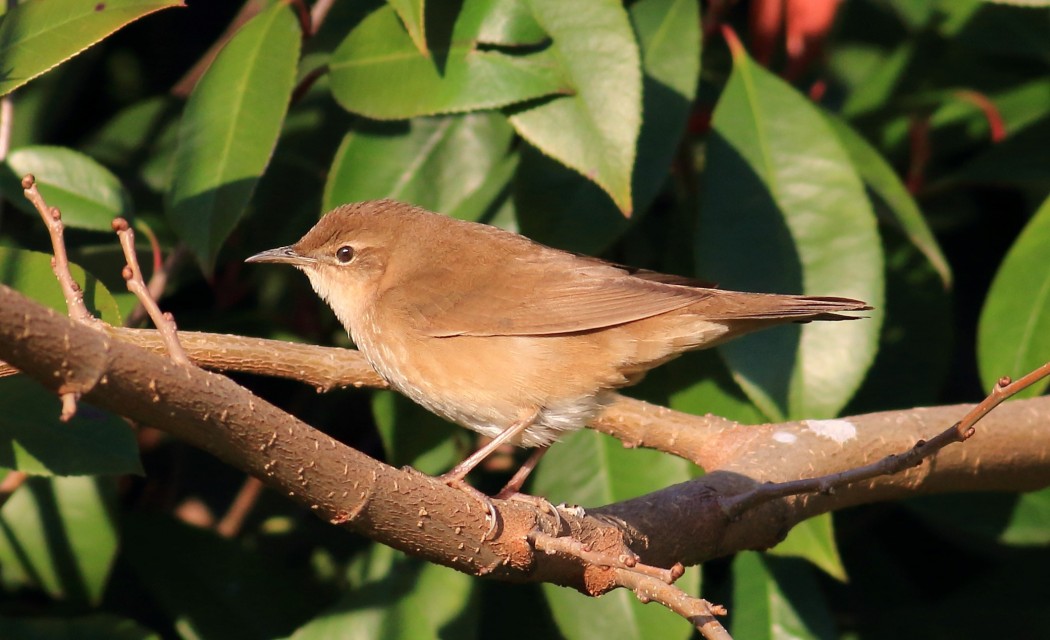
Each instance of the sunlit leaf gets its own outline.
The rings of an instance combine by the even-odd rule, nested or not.
[[[127,217],[131,214],[130,198],[118,178],[96,161],[80,152],[65,147],[43,146],[31,146],[13,150],[8,157],[0,185],[9,201],[34,216],[39,216],[32,204],[23,196],[20,181],[23,175],[32,174],[36,177],[39,190],[48,205],[60,208],[64,224],[69,227],[112,232],[111,222],[116,216]]]
[[[193,90],[180,124],[168,213],[171,224],[200,262],[205,271],[210,272],[221,245],[240,219],[260,177],[269,162],[288,106],[299,56],[301,36],[299,22],[292,8],[284,3],[279,3],[255,17],[240,29],[221,51]]]
[[[329,67],[333,96],[347,110],[376,119],[403,119],[417,116],[495,108],[557,93],[569,90],[549,48],[527,53],[511,53],[478,46],[480,34],[494,3],[487,0],[465,0],[460,8],[457,3],[431,3],[428,8],[427,54],[421,53],[391,7],[383,5],[355,27],[333,54]]]
[[[624,215],[630,216],[634,208],[631,183],[642,119],[642,83],[639,51],[626,10],[616,0],[601,0],[585,3],[566,3],[559,0],[531,0],[534,18],[553,39],[551,47],[569,80],[573,94],[516,110],[511,116],[511,122],[523,137],[544,153],[592,180],[608,193]]]
[[[989,390],[1001,376],[1020,377],[1050,360],[1050,260],[1047,252],[1050,245],[1050,199],[1047,199],[1026,226],[1007,254],[995,277],[983,308],[978,327],[978,362],[983,383]],[[1022,397],[1034,397],[1046,389],[1050,381],[1045,378],[1018,394]]]
[[[6,94],[72,57],[126,25],[146,15],[165,8],[184,5],[182,0],[37,0],[19,4],[5,14],[0,25],[0,95]]]
[[[874,215],[863,184],[823,114],[795,90],[754,63],[738,45],[734,49],[734,69],[714,114],[695,253],[700,277],[717,282],[724,288],[748,291],[840,296],[862,299],[876,308],[865,319],[849,322],[794,325],[768,330],[729,342],[719,348],[739,385],[770,418],[778,421],[786,417],[831,417],[840,411],[858,388],[874,358],[881,323],[883,295],[883,257]]]
[[[97,604],[101,598],[117,551],[118,537],[117,524],[114,520],[116,501],[115,480],[87,477],[57,478],[31,478],[10,497],[0,510],[0,562],[4,569],[2,576],[5,587],[37,587],[54,598],[73,602]]]

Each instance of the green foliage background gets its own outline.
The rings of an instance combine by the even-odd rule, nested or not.
[[[857,0],[843,4],[821,59],[793,83],[749,57],[746,2],[725,14],[744,44],[731,47],[716,28],[704,33],[696,0],[501,0],[336,2],[317,34],[304,39],[293,5],[253,0],[259,14],[238,29],[185,99],[170,90],[218,38],[241,4],[168,0],[29,0],[9,9],[0,24],[0,92],[13,104],[12,144],[1,171],[0,280],[56,307],[62,304],[47,263],[48,236],[21,196],[17,177],[35,172],[45,196],[64,211],[76,273],[102,317],[117,323],[134,305],[120,278],[121,255],[108,221],[125,215],[139,230],[143,264],[152,264],[149,237],[176,265],[163,303],[183,328],[349,345],[341,327],[293,270],[243,266],[246,255],[296,240],[328,208],[347,201],[389,197],[521,231],[542,242],[639,266],[717,281],[725,288],[859,297],[878,307],[865,322],[775,330],[681,359],[656,371],[632,394],[691,413],[712,412],[750,423],[976,400],[1000,375],[1019,375],[1050,358],[1050,11],[1044,2]],[[29,381],[0,378],[0,466],[33,475],[0,509],[0,638],[167,638],[687,638],[693,633],[682,620],[619,591],[594,601],[564,589],[488,583],[423,563],[334,529],[265,492],[236,537],[226,539],[207,526],[225,513],[244,478],[201,453],[146,431],[136,437],[118,418],[84,407],[73,425],[58,424],[58,401]],[[949,496],[859,508],[803,523],[771,554],[746,553],[704,565],[702,594],[729,606],[736,638],[1018,637],[1049,625],[1044,577],[1050,572],[1050,492]],[[439,473],[471,449],[472,437],[390,393],[316,393],[293,383],[244,377],[250,388],[331,434],[389,462]],[[632,449],[585,429],[552,448],[531,488],[557,501],[594,505],[642,494],[700,473],[678,459]],[[693,569],[681,584],[699,593],[700,569]],[[503,476],[492,470],[480,482],[496,489]]]

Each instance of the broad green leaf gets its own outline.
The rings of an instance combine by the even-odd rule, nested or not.
[[[387,0],[388,4],[394,8],[413,42],[420,53],[427,54],[427,49],[424,15],[425,11],[424,0]]]
[[[700,415],[709,413],[745,424],[761,424],[767,420],[749,400],[732,378],[724,363],[714,350],[704,350],[687,354],[649,372],[640,384],[627,390],[629,395],[682,412]]]
[[[73,475],[141,473],[137,444],[132,430],[121,419],[84,404],[79,405],[77,414],[69,423],[59,421],[61,405],[57,396],[24,376],[0,378],[0,405],[5,409],[0,415],[0,467],[45,475]],[[34,299],[64,313],[66,308],[60,289],[52,273],[49,254],[0,247],[0,281]],[[102,284],[74,264],[70,270],[83,289],[88,308],[111,324],[120,324],[116,303]]]
[[[910,41],[902,44],[885,58],[882,63],[873,67],[871,75],[858,84],[843,106],[842,111],[843,115],[852,118],[883,108],[901,83],[916,54],[916,45]]]
[[[93,135],[81,148],[84,152],[105,164],[123,172],[136,174],[152,191],[164,192],[170,184],[173,159],[177,143],[178,118],[181,102],[170,96],[156,96],[135,103],[118,112]]]
[[[883,258],[874,216],[863,185],[831,127],[819,110],[792,88],[751,61],[739,47],[734,53],[734,69],[714,114],[695,253],[700,277],[718,282],[723,288],[748,291],[852,297],[876,307],[865,319],[834,323],[821,322],[780,327],[735,340],[719,347],[736,380],[760,409],[775,422],[788,417],[834,417],[856,392],[874,358],[882,319],[883,287]]]
[[[979,322],[977,342],[978,362],[983,383],[988,390],[1004,375],[1018,378],[1050,360],[1050,258],[1047,251],[1050,246],[1050,198],[1048,198],[1028,223],[1007,254],[995,277],[985,302]],[[1046,389],[1050,381],[1045,378],[1017,395],[1021,397],[1035,397]]]
[[[846,582],[847,576],[835,540],[832,517],[830,513],[825,513],[798,524],[790,531],[785,539],[767,552],[772,555],[788,557],[799,557],[812,563],[839,581]]]
[[[72,57],[126,25],[146,15],[165,8],[184,5],[181,0],[37,0],[22,3],[6,13],[0,26],[0,69],[4,70],[0,82],[0,95],[7,94]]]
[[[573,95],[554,99],[514,111],[510,120],[520,135],[544,153],[592,180],[607,192],[624,215],[629,217],[634,209],[631,184],[642,117],[642,83],[639,51],[626,10],[616,0],[598,0],[583,4],[562,2],[558,0],[531,0],[534,18],[553,39],[551,47],[570,81]]]
[[[643,75],[643,116],[631,186],[635,209],[642,213],[664,187],[694,99],[699,72],[701,32],[697,4],[688,0],[644,0],[630,5],[630,16],[640,43]],[[591,254],[601,252],[626,231],[628,224],[616,206],[594,182],[527,147],[522,154],[523,160],[514,185],[514,202],[521,232],[541,242],[562,248]]]
[[[415,204],[437,212],[450,214],[486,184],[490,175],[508,155],[514,131],[498,112],[480,112],[469,114],[416,118],[404,123],[386,123],[359,121],[343,140],[330,170],[324,197],[325,211],[344,203],[381,198],[391,198]],[[494,191],[489,202],[495,199],[500,190]]]
[[[569,435],[551,447],[533,475],[532,492],[546,497],[554,503],[563,502],[593,507],[633,498],[691,479],[694,466],[686,460],[648,449],[629,449],[617,440],[589,429],[582,429]]]
[[[859,174],[866,184],[884,203],[890,219],[919,250],[923,253],[940,276],[945,288],[951,287],[952,275],[949,265],[915,201],[893,169],[878,151],[844,121],[827,113],[828,120]]]
[[[447,471],[469,453],[472,440],[467,440],[468,431],[444,420],[403,396],[391,391],[379,391],[372,394],[372,407],[378,433],[383,443],[387,463],[398,467],[408,465],[424,473],[436,475]]]
[[[221,51],[193,90],[180,124],[168,213],[172,226],[192,251],[206,272],[211,271],[221,245],[240,219],[259,179],[268,164],[286,113],[295,77],[301,38],[299,23],[292,8],[282,2],[256,16],[239,30]]]
[[[732,563],[733,591],[730,631],[735,638],[746,638],[750,640],[785,640],[827,638],[837,638],[831,616],[814,580],[811,568],[803,562],[771,558],[749,551],[738,554]]]
[[[374,543],[367,553],[357,559],[352,569],[367,574],[352,582],[352,587],[335,605],[295,632],[289,640],[317,640],[339,638],[356,638],[374,640],[397,640],[409,638],[435,638],[444,637],[468,640],[476,637],[479,609],[475,592],[477,579],[451,569],[406,556],[402,553]]]
[[[161,640],[160,634],[141,626],[133,620],[109,614],[94,614],[77,617],[0,617],[0,637],[23,640]]]
[[[0,508],[0,563],[3,567],[2,580],[6,588],[25,587],[40,588],[54,598],[79,603],[97,604],[101,598],[117,551],[118,535],[116,523],[113,518],[116,508],[115,480],[85,477],[73,478],[31,478]]]
[[[484,17],[478,31],[478,41],[487,44],[510,46],[522,46],[539,45],[547,39],[547,35],[533,17],[528,0],[482,0],[488,6],[483,10]]]
[[[284,637],[317,609],[320,595],[312,584],[305,568],[284,566],[257,548],[252,548],[241,541],[222,538],[213,531],[192,526],[166,516],[126,515],[123,519],[121,564],[133,572],[136,584],[151,601],[172,620],[183,638],[221,638],[225,640],[253,640]]]
[[[43,146],[30,146],[12,151],[7,159],[0,185],[7,199],[21,209],[34,216],[39,215],[23,194],[20,181],[25,174],[32,174],[36,177],[39,191],[49,205],[60,208],[65,226],[108,232],[112,231],[111,222],[116,216],[129,217],[131,212],[130,198],[118,178],[97,162],[84,154],[65,147]]]
[[[334,97],[346,110],[376,119],[401,119],[425,115],[496,108],[558,93],[567,93],[568,87],[550,49],[513,55],[497,50],[478,47],[478,38],[493,3],[488,0],[465,0],[457,13],[457,3],[432,3],[428,8],[428,54],[421,54],[389,5],[379,8],[354,28],[334,53],[329,65],[331,86]]]

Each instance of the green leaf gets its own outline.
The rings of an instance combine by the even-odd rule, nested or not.
[[[582,429],[565,437],[550,449],[533,475],[532,491],[556,503],[563,502],[588,506],[598,506],[632,498],[689,480],[695,467],[683,459],[649,449],[629,449],[617,440],[589,429]]]
[[[444,637],[468,640],[476,637],[479,608],[475,593],[476,579],[446,567],[407,557],[402,553],[378,544],[373,544],[367,553],[357,559],[351,570],[367,574],[353,581],[353,586],[336,605],[296,631],[289,640],[319,640],[333,638],[366,638],[374,640],[396,640],[408,638],[435,638]]]
[[[828,120],[859,174],[866,184],[884,203],[890,219],[913,244],[920,250],[940,276],[945,289],[951,287],[952,275],[949,265],[915,201],[890,165],[878,151],[844,121],[830,114],[826,114]]]
[[[863,185],[827,120],[812,104],[784,82],[756,65],[740,50],[734,52],[734,69],[713,116],[713,133],[708,147],[703,200],[695,252],[699,275],[729,289],[860,298],[876,308],[860,321],[785,326],[744,337],[719,347],[736,380],[760,409],[776,422],[788,417],[830,417],[838,413],[858,388],[874,358],[882,319],[883,285],[883,258],[874,216]]]
[[[409,35],[419,52],[423,54],[427,54],[427,46],[425,30],[424,11],[425,11],[424,0],[387,0],[388,4],[396,11]]]
[[[317,609],[317,591],[311,588],[307,575],[298,573],[296,567],[283,566],[258,549],[249,549],[239,541],[222,538],[212,531],[192,526],[168,517],[135,515],[124,517],[122,562],[134,573],[138,587],[172,619],[184,638],[222,638],[226,640],[250,640],[283,637]],[[158,552],[159,549],[179,552]]]
[[[1050,360],[1050,262],[1047,255],[1047,248],[1050,244],[1050,198],[1047,198],[1028,223],[1007,254],[994,279],[979,320],[977,341],[978,363],[984,385],[990,390],[1001,376],[1020,377]],[[1018,397],[1035,397],[1046,389],[1050,381],[1045,378],[1019,393]]]
[[[19,470],[34,474],[74,475],[142,473],[134,434],[123,420],[83,404],[79,406],[77,414],[69,423],[59,421],[61,405],[57,396],[23,375],[0,379],[0,405],[5,409],[0,415],[0,467]],[[65,303],[60,289],[52,273],[49,254],[0,247],[0,281],[37,301],[65,313]],[[111,324],[120,324],[116,303],[102,284],[75,265],[71,265],[71,272],[84,291],[85,302],[91,311]]]
[[[732,378],[724,363],[714,350],[702,350],[684,355],[649,372],[639,385],[628,390],[629,394],[653,403],[669,407],[675,410],[698,415],[709,413],[745,424],[761,424],[767,419],[749,400]]]
[[[613,0],[599,0],[583,4],[562,2],[558,0],[531,0],[534,18],[553,39],[552,48],[571,83],[573,94],[515,111],[509,118],[519,134],[544,153],[592,180],[607,192],[624,215],[630,216],[634,208],[631,185],[642,115],[642,84],[639,52],[627,13],[620,2]]]
[[[82,477],[78,478],[31,478],[11,496],[0,511],[0,563],[4,568],[2,578],[6,588],[33,586],[42,589],[53,598],[75,602],[96,604],[100,601],[117,551],[118,535],[113,517],[116,507],[115,480]]]
[[[328,210],[343,203],[382,198],[391,198],[415,204],[437,212],[451,214],[486,185],[492,172],[507,159],[514,131],[497,111],[468,114],[418,118],[402,123],[359,121],[343,140],[330,170],[324,197],[324,209]],[[472,209],[479,214],[499,193],[503,186],[488,189],[491,197]],[[503,187],[509,180],[509,174],[504,170]]]
[[[699,71],[701,34],[697,4],[688,0],[644,0],[630,5],[630,16],[640,43],[643,73],[643,119],[638,141],[638,157],[634,164],[631,188],[636,211],[644,211],[665,185],[673,158],[684,130],[695,94]],[[583,253],[600,253],[627,230],[628,224],[616,206],[594,182],[530,148],[525,148],[514,186],[514,202],[519,226],[523,233],[543,243]]]
[[[741,552],[732,562],[733,590],[730,631],[734,637],[753,640],[837,638],[830,614],[813,577],[811,568],[803,562],[766,557],[754,552]]]
[[[95,614],[78,617],[38,617],[12,618],[0,617],[0,637],[25,640],[161,640],[161,635],[141,626],[133,620],[109,614]]]
[[[471,445],[466,441],[467,431],[442,419],[401,395],[391,391],[380,391],[372,394],[372,407],[378,433],[383,443],[387,463],[398,467],[408,465],[426,474],[435,475],[445,472],[461,460]]]
[[[283,1],[256,16],[239,30],[223,49],[198,83],[188,101],[180,127],[168,212],[172,226],[193,252],[206,272],[211,272],[220,247],[241,217],[259,179],[269,162],[286,113],[294,82],[301,41],[299,22],[291,8]]]
[[[329,65],[331,86],[334,97],[347,110],[375,119],[401,119],[424,115],[496,108],[557,93],[564,93],[568,90],[550,49],[512,54],[478,47],[478,38],[494,3],[488,0],[465,0],[456,14],[456,3],[432,3],[428,8],[428,54],[421,54],[389,5],[379,8],[355,27],[335,51]]]
[[[802,522],[792,528],[785,539],[767,552],[772,555],[786,557],[798,557],[810,562],[838,580],[844,582],[848,579],[836,544],[831,513],[825,513]]]
[[[30,146],[14,150],[8,156],[0,183],[0,187],[9,201],[33,216],[39,215],[33,206],[24,196],[20,181],[25,174],[32,174],[36,177],[39,191],[49,205],[60,208],[65,225],[69,227],[112,232],[111,222],[116,216],[131,217],[130,198],[118,178],[92,158],[70,148],[47,146]]]
[[[47,0],[38,0],[22,3],[6,13],[0,26],[0,68],[4,69],[0,81],[0,95],[5,95],[79,53],[124,26],[146,15],[165,8],[184,5],[180,0]]]
[[[120,171],[135,175],[152,190],[163,193],[168,187],[171,180],[172,163],[177,143],[178,116],[181,109],[181,102],[170,96],[156,96],[135,103],[119,111],[95,133],[81,149],[101,162]]]
[[[482,0],[488,5],[483,11],[484,17],[478,31],[478,39],[480,43],[508,46],[522,46],[539,45],[547,39],[547,35],[533,17],[528,0]]]

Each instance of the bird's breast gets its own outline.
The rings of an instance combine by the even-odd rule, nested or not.
[[[514,336],[460,336],[440,338],[421,334],[408,327],[398,327],[366,316],[363,323],[353,329],[354,340],[371,365],[397,390],[431,411],[451,421],[486,435],[494,436],[521,419],[536,415],[535,422],[515,444],[526,446],[546,445],[558,439],[566,432],[582,428],[598,411],[602,403],[600,390],[607,385],[595,378],[586,365],[574,366],[572,357],[573,343],[566,344],[555,337]]]

